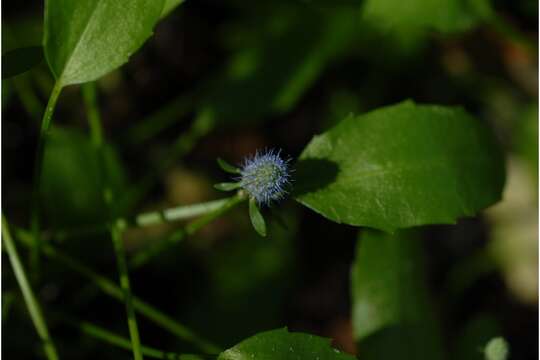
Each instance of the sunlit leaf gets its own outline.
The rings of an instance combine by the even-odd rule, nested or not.
[[[352,356],[341,352],[331,347],[331,340],[308,334],[289,332],[285,329],[279,329],[260,333],[247,339],[220,354],[217,360],[241,360],[264,359],[299,360],[351,360],[356,359]]]
[[[83,1],[61,0],[47,0],[45,4],[45,10],[44,45],[46,58],[55,77],[62,86],[92,81],[115,69],[128,61],[129,57],[137,50],[152,33],[152,29],[160,17],[165,0],[87,0]]]
[[[333,221],[346,224],[371,227],[388,231],[425,224],[454,223],[459,217],[470,216],[500,200],[504,179],[504,161],[491,133],[484,125],[460,108],[416,104],[408,101],[392,106],[382,108],[360,116],[350,116],[328,131],[314,138],[303,151],[296,166],[295,196],[298,201]]]

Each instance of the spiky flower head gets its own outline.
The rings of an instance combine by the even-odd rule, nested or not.
[[[262,152],[257,151],[255,155],[245,159],[240,170],[240,187],[244,189],[250,197],[254,198],[259,205],[270,205],[273,201],[277,201],[285,197],[287,193],[287,188],[290,183],[290,172],[289,163],[290,159],[282,159],[280,150],[266,150]]]

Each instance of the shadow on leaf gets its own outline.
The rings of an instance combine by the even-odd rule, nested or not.
[[[336,179],[339,169],[337,163],[323,159],[307,159],[303,160],[299,160],[294,167],[295,169],[295,173],[294,180],[295,178],[294,188],[292,195],[295,197],[301,196],[308,193],[314,192],[326,187]]]

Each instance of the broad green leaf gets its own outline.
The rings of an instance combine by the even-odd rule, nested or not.
[[[489,129],[460,108],[418,104],[408,101],[392,106],[382,108],[360,116],[351,115],[330,130],[314,138],[303,151],[296,166],[297,170],[294,194],[298,201],[333,221],[353,225],[371,227],[387,231],[427,224],[454,223],[460,217],[473,215],[480,210],[499,201],[504,182],[504,160]]]
[[[331,340],[312,335],[301,333],[288,332],[287,329],[279,329],[260,333],[243,341],[235,346],[223,352],[218,356],[218,360],[271,360],[275,359],[286,360],[354,360],[354,357],[331,347]]]
[[[361,235],[357,245],[357,251],[351,274],[353,330],[355,339],[362,354],[362,359],[406,359],[415,360],[419,359],[434,360],[441,358],[441,346],[437,325],[434,320],[423,269],[423,260],[421,244],[416,233],[410,230],[391,235],[374,230],[366,230]]]
[[[43,58],[43,48],[40,46],[19,48],[9,51],[2,55],[2,79],[10,78],[25,72],[42,62]]]
[[[254,228],[257,232],[260,235],[264,237],[266,236],[266,224],[264,219],[262,215],[259,210],[258,206],[254,198],[250,198],[249,203],[249,213],[251,222]]]
[[[45,16],[44,39],[45,56],[56,79],[62,86],[95,80],[127,62],[129,58],[144,42],[152,33],[152,29],[160,17],[165,0],[87,0],[83,1],[61,0],[47,0],[45,4]]]
[[[54,128],[48,136],[44,152],[43,172],[41,190],[42,203],[44,207],[44,215],[50,227],[67,227],[99,224],[107,220],[108,211],[104,199],[103,188],[106,180],[110,183],[114,196],[121,192],[125,185],[125,176],[123,168],[114,150],[108,146],[104,147],[104,161],[87,136],[76,131],[58,128]]]

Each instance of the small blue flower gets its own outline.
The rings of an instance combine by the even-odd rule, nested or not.
[[[290,159],[282,159],[280,155],[281,151],[270,150],[262,152],[257,151],[255,156],[249,157],[245,159],[240,170],[240,186],[247,192],[250,197],[254,198],[259,205],[270,205],[273,201],[277,201],[284,198],[287,193],[287,188],[290,183],[290,173],[289,164]]]

